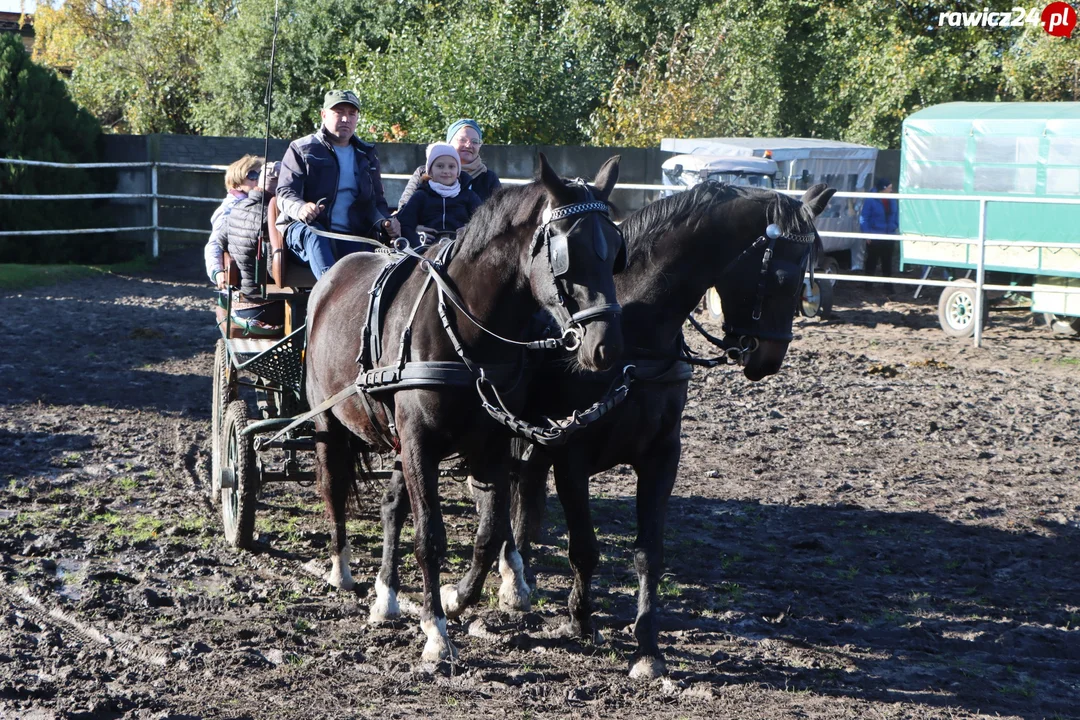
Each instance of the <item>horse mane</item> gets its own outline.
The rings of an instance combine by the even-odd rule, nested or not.
[[[463,229],[460,235],[458,255],[464,259],[473,259],[487,248],[490,240],[508,232],[513,228],[533,221],[540,212],[542,203],[548,198],[542,183],[530,183],[525,185],[502,187],[478,208]]]
[[[710,180],[696,185],[682,192],[653,202],[627,217],[620,227],[627,244],[630,263],[650,255],[657,240],[667,231],[685,222],[695,230],[715,208],[737,198],[767,203],[767,216],[770,222],[775,223],[786,233],[813,233],[813,224],[802,211],[802,203],[794,198],[769,190],[745,186],[738,186]]]

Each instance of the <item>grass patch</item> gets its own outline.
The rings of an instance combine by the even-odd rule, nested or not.
[[[152,268],[152,262],[146,258],[140,258],[132,261],[110,265],[59,265],[0,264],[0,291],[15,291],[38,287],[55,285],[75,280],[111,273],[136,272]]]

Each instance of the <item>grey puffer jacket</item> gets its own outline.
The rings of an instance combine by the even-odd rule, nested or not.
[[[265,227],[267,217],[265,205],[268,200],[261,189],[256,188],[244,199],[237,202],[232,208],[227,218],[227,248],[233,262],[238,265],[241,277],[241,292],[245,295],[254,295],[258,290],[259,283],[256,274],[256,258],[259,239]]]

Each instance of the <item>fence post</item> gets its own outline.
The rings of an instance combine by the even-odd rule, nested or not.
[[[979,205],[978,258],[976,276],[974,347],[981,347],[985,298],[983,287],[985,283],[986,225],[987,200],[980,198]]]
[[[151,167],[151,180],[152,206],[152,243],[151,254],[154,259],[159,258],[159,210],[158,187],[158,166],[155,161]]]

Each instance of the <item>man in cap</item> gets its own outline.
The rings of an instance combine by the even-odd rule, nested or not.
[[[316,132],[292,142],[284,156],[277,191],[279,215],[277,223],[291,251],[310,266],[316,278],[320,277],[343,255],[371,248],[367,244],[328,237],[318,231],[373,237],[384,232],[392,238],[400,235],[400,226],[396,218],[391,217],[384,195],[379,162],[373,145],[362,141],[354,135],[358,118],[359,100],[351,90],[334,90],[326,93],[321,113],[322,124]]]

